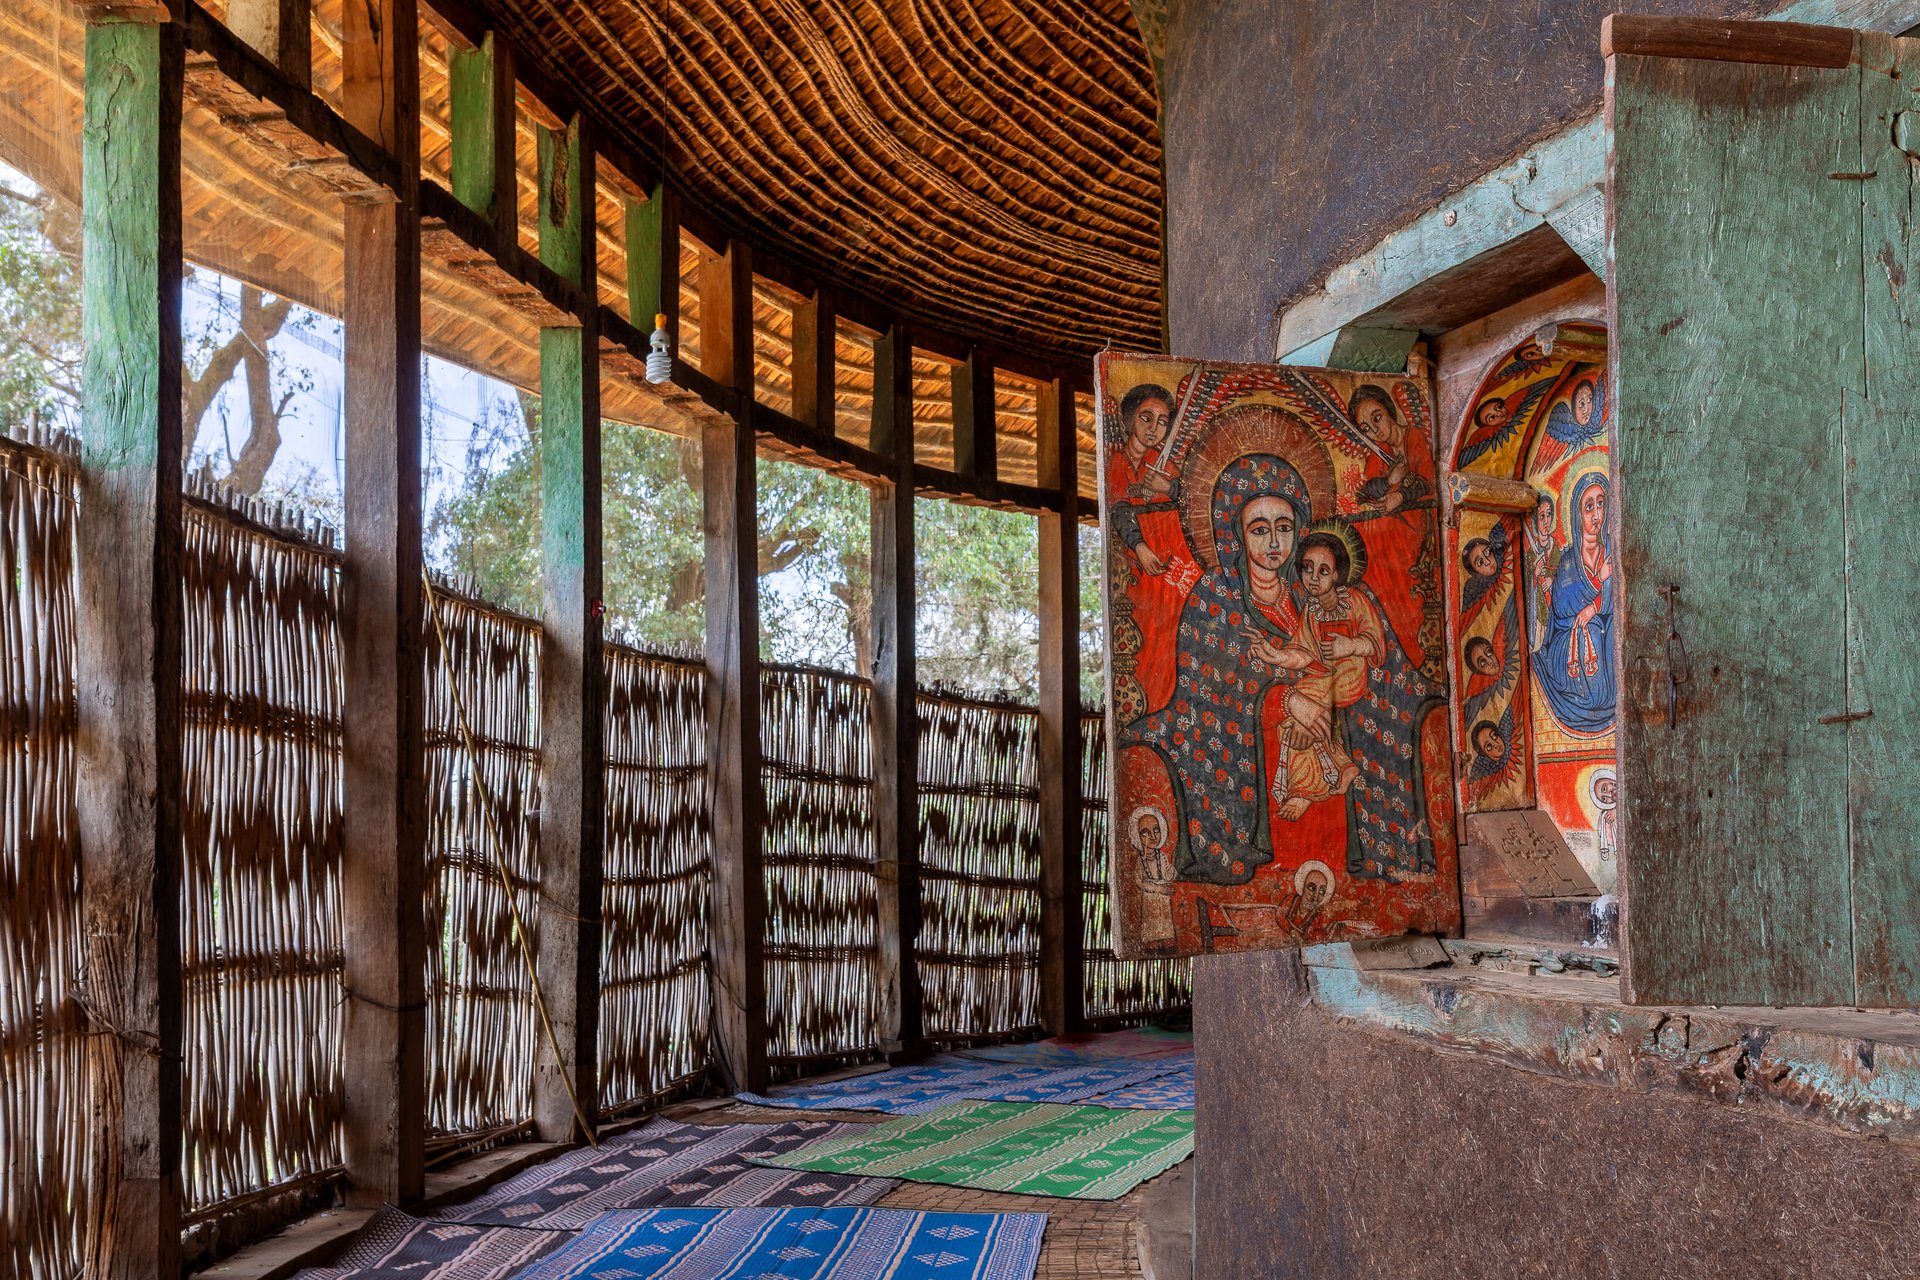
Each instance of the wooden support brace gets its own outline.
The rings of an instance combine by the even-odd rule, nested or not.
[[[88,1018],[86,1064],[92,1145],[87,1181],[85,1275],[104,1277],[175,1277],[180,1271],[181,1160],[180,793],[181,594],[181,184],[182,38],[174,23],[101,22],[86,27],[82,282],[84,498],[79,507],[76,572],[76,810],[85,952],[79,994]]]
[[[896,324],[876,341],[872,436],[874,449],[891,455],[892,479],[872,488],[871,504],[873,805],[876,873],[879,894],[877,938],[880,991],[880,1048],[890,1061],[909,1061],[924,1055],[923,1002],[915,950],[920,921],[917,671],[915,651],[915,498],[912,421],[911,346],[905,327]]]
[[[832,436],[836,431],[837,327],[836,300],[831,291],[821,289],[794,307],[792,378],[794,418],[823,435]]]
[[[515,152],[515,84],[510,46],[490,31],[474,49],[453,49],[449,67],[451,98],[451,182],[454,198],[492,225],[501,244],[517,243],[517,166]]]
[[[705,538],[708,758],[711,778],[713,873],[710,919],[717,1057],[729,1087],[762,1091],[768,1083],[764,947],[766,904],[764,857],[765,807],[761,779],[757,494],[757,461],[752,401],[751,298],[752,272],[748,248],[738,242],[704,264],[700,277],[704,371],[732,393],[734,411],[703,428],[703,516]]]
[[[1039,479],[1043,486],[1060,490],[1062,510],[1039,515],[1040,613],[1039,749],[1042,883],[1041,973],[1043,1024],[1052,1035],[1078,1030],[1084,1026],[1084,951],[1080,723],[1078,454],[1073,392],[1058,380],[1041,385],[1037,414]]]
[[[425,937],[422,523],[420,451],[420,276],[417,144],[417,21],[414,0],[375,0],[345,6],[343,110],[348,123],[399,159],[396,192],[349,203],[344,208],[345,526],[341,627],[343,678],[348,691],[343,722],[344,822],[342,924],[346,1010],[344,1042],[346,1200],[351,1204],[412,1203],[423,1193],[425,1127]]]
[[[680,233],[676,197],[662,184],[655,185],[648,200],[626,202],[626,253],[631,324],[643,335],[651,335],[656,314],[666,314],[668,332],[677,339],[680,283]]]
[[[577,1135],[576,1107],[593,1124],[598,1097],[597,1083],[605,772],[602,571],[602,479],[598,332],[590,313],[581,326],[544,328],[541,333],[541,491],[543,610],[539,855],[542,907],[538,929],[538,975],[560,1061],[542,1044],[534,1084],[534,1120],[540,1139],[563,1142]],[[595,280],[594,156],[580,117],[564,130],[539,130],[539,246],[541,262],[578,287]]]
[[[1367,372],[1400,373],[1406,370],[1408,357],[1420,333],[1412,328],[1384,328],[1348,325],[1281,357],[1281,363]]]
[[[997,433],[994,367],[988,354],[975,348],[964,362],[952,367],[951,390],[953,410],[953,470],[961,476],[991,481],[997,479]]]

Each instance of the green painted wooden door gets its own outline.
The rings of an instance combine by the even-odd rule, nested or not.
[[[1920,672],[1920,538],[1908,499],[1916,472],[1915,340],[1910,313],[1912,164],[1896,143],[1899,113],[1920,102],[1917,43],[1869,35],[1838,37],[1841,66],[1740,59],[1784,57],[1779,24],[1725,24],[1735,36],[1711,57],[1661,56],[1612,44],[1608,78],[1610,271],[1618,537],[1623,577],[1620,732],[1627,992],[1636,1002],[1780,1005],[1920,1004],[1920,873],[1910,792],[1920,788],[1915,687]]]

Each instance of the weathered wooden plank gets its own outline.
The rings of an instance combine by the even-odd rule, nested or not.
[[[793,312],[792,349],[792,384],[793,418],[824,436],[836,434],[837,325],[836,300],[832,291],[821,289],[796,303]]]
[[[453,49],[449,66],[451,105],[450,183],[454,197],[493,226],[501,243],[517,242],[517,167],[515,153],[515,85],[510,45],[490,31],[474,49]]]
[[[1914,168],[1908,151],[1920,149],[1899,124],[1915,122],[1911,77],[1920,72],[1920,42],[1862,35],[1861,171],[1877,175],[1860,185],[1864,203],[1865,396],[1848,398],[1844,412],[1845,504],[1849,528],[1846,564],[1849,662],[1846,711],[1866,717],[1849,722],[1856,1004],[1910,1007],[1920,1003],[1920,840],[1914,818],[1914,744],[1920,741],[1920,635],[1913,626],[1920,599],[1912,568],[1920,559],[1920,525],[1913,519],[1908,485],[1888,480],[1913,474],[1920,461],[1920,307],[1913,301],[1920,257],[1915,251]]]
[[[346,992],[344,1091],[345,1199],[353,1206],[417,1201],[423,1186],[425,1124],[423,691],[420,429],[420,271],[417,188],[417,26],[414,0],[379,0],[346,7],[343,38],[345,121],[400,162],[393,198],[350,202],[344,210],[345,554],[342,572],[341,655],[347,698],[343,720],[342,927]]]
[[[179,1273],[181,1123],[180,856],[180,466],[182,445],[180,328],[182,45],[175,25],[110,22],[88,25],[85,36],[82,287],[84,496],[79,508],[76,569],[76,808],[85,944],[80,996],[88,1015],[86,1070],[92,1147],[86,1193],[86,1275],[104,1277],[172,1276]]]
[[[748,248],[736,243],[704,264],[700,275],[703,362],[709,375],[735,395],[734,415],[715,419],[703,430],[703,517],[705,540],[708,757],[712,789],[712,956],[716,1036],[721,1068],[736,1089],[763,1090],[768,1079],[764,948],[766,904],[764,861],[765,805],[761,782],[760,680],[758,593],[757,467],[752,397],[751,302],[752,269]]]
[[[538,973],[559,1062],[542,1045],[534,1081],[534,1121],[541,1139],[562,1142],[578,1135],[580,1119],[592,1124],[598,1095],[597,1083],[605,774],[602,570],[602,483],[598,333],[590,317],[584,326],[543,328],[541,335],[542,658],[539,850],[542,906],[538,930]],[[542,262],[577,287],[596,280],[594,155],[578,117],[564,132],[539,130],[539,247]]]
[[[873,792],[874,833],[878,907],[879,1031],[883,1053],[895,1062],[924,1056],[922,991],[914,946],[923,919],[919,867],[918,718],[917,708],[915,495],[912,458],[910,340],[904,327],[895,325],[876,341],[872,436],[874,449],[890,453],[891,478],[871,489],[871,607]]]
[[[1859,71],[1616,55],[1609,67],[1612,370],[1618,510],[1620,731],[1626,987],[1635,1002],[1847,1003],[1853,998],[1847,834],[1847,728],[1821,722],[1847,707],[1841,404],[1863,382],[1860,185],[1828,176],[1860,169]],[[1669,708],[1668,674],[1683,678]]]
[[[977,349],[963,362],[953,366],[951,372],[951,394],[953,410],[953,469],[956,474],[972,478],[997,479],[997,427],[995,397],[995,371],[988,354]]]
[[[311,88],[312,25],[310,0],[230,0],[226,15],[227,25],[233,34],[274,64],[292,85],[302,88]]]
[[[1041,927],[1041,994],[1044,1025],[1052,1035],[1077,1030],[1084,1024],[1084,946],[1081,795],[1078,456],[1073,394],[1058,381],[1041,384],[1037,406],[1039,483],[1061,492],[1062,510],[1039,515],[1039,712],[1038,763],[1040,776],[1042,914]]]
[[[1678,16],[1658,16],[1618,13],[1603,19],[1601,39],[1602,57],[1614,55],[1726,61],[1836,69],[1848,66],[1853,56],[1854,34],[1842,28],[1787,22],[1734,21]]]
[[[656,315],[666,314],[669,335],[677,334],[680,280],[680,239],[676,197],[662,184],[655,184],[648,200],[626,202],[626,251],[629,305],[632,322],[644,337],[651,334]]]

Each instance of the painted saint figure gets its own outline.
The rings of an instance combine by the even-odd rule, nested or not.
[[[1573,491],[1571,507],[1578,534],[1562,554],[1551,586],[1549,627],[1534,668],[1555,719],[1571,732],[1589,734],[1605,733],[1613,726],[1616,700],[1613,622],[1616,571],[1607,525],[1608,479],[1600,472],[1582,474]]]
[[[1288,668],[1299,671],[1295,697],[1311,699],[1317,713],[1306,723],[1291,716],[1281,736],[1280,760],[1271,786],[1281,820],[1296,821],[1311,803],[1344,793],[1359,777],[1359,768],[1333,729],[1333,711],[1356,703],[1367,691],[1369,668],[1378,666],[1386,651],[1383,620],[1362,594],[1349,590],[1353,566],[1346,541],[1332,533],[1315,530],[1302,539],[1294,560],[1304,599],[1301,624],[1286,655]]]
[[[1145,712],[1162,708],[1172,695],[1174,682],[1174,630],[1187,593],[1200,575],[1189,551],[1178,514],[1171,499],[1172,477],[1158,468],[1173,426],[1174,398],[1165,388],[1148,382],[1134,387],[1121,400],[1120,415],[1123,439],[1108,458],[1106,481],[1115,537],[1131,551],[1135,569],[1126,591],[1135,623],[1146,641],[1136,659],[1135,674],[1143,689]]]
[[[1552,497],[1543,495],[1524,525],[1526,536],[1526,561],[1529,589],[1529,652],[1537,654],[1545,641],[1550,626],[1552,588],[1559,561],[1561,547],[1556,534],[1556,505]]]
[[[1603,862],[1613,861],[1617,851],[1617,831],[1616,810],[1618,799],[1617,774],[1612,767],[1601,766],[1593,772],[1589,786],[1591,798],[1597,811],[1594,832],[1598,858]]]
[[[1409,429],[1387,391],[1378,385],[1364,384],[1356,388],[1349,400],[1349,417],[1381,453],[1368,459],[1358,495],[1361,502],[1390,513],[1431,493],[1424,476],[1432,474],[1431,459],[1419,432]]]

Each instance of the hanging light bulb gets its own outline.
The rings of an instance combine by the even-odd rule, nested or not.
[[[646,380],[653,385],[670,381],[672,375],[673,359],[671,352],[671,340],[666,328],[668,317],[664,312],[655,315],[656,326],[650,338],[650,351],[646,361]]]

